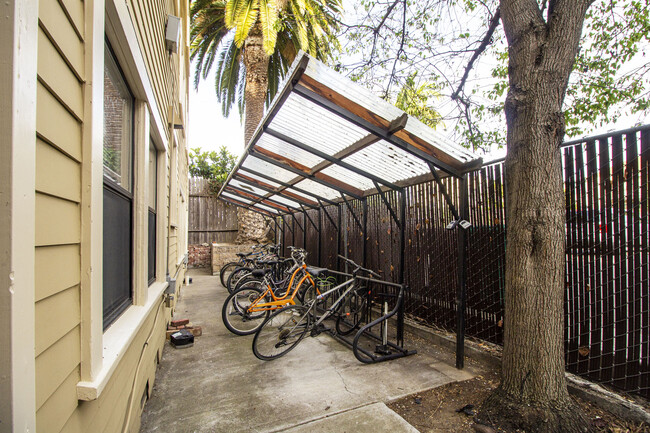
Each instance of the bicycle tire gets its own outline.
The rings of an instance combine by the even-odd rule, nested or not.
[[[255,335],[252,345],[253,352],[258,359],[265,360],[270,360],[278,358],[284,355],[293,349],[303,338],[310,328],[311,322],[311,317],[306,307],[298,305],[291,305],[275,311],[266,319]]]
[[[240,265],[238,262],[229,262],[224,265],[220,270],[219,275],[220,277],[220,281],[223,287],[226,287],[228,278],[233,271]]]
[[[347,297],[341,304],[338,310],[338,316],[335,324],[336,332],[340,335],[349,335],[357,329],[362,320],[367,308],[367,304],[368,300],[367,296],[360,295],[353,291]]]
[[[229,331],[236,335],[250,335],[256,332],[268,317],[270,312],[268,310],[252,313],[246,311],[248,307],[264,293],[263,289],[257,285],[250,285],[250,287],[245,286],[229,295],[223,305],[222,310],[222,319],[224,324]]]
[[[252,268],[240,267],[234,270],[229,276],[227,282],[226,287],[229,293],[233,293],[238,281],[242,278],[248,275],[252,272]]]

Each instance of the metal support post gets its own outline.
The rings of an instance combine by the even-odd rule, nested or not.
[[[400,227],[400,249],[399,272],[399,276],[398,280],[401,284],[405,284],[405,252],[406,240],[405,242],[406,234],[406,195],[403,189],[399,193]]]
[[[457,343],[456,352],[456,366],[459,370],[464,368],[464,350],[465,328],[466,292],[467,262],[467,245],[468,229],[462,228],[458,231],[458,276],[457,299],[457,324],[456,339]],[[469,216],[468,187],[468,176],[464,175],[460,181],[460,198],[459,208],[460,218],[467,220]]]
[[[367,269],[367,240],[366,242],[367,236],[367,217],[368,209],[367,198],[364,197],[363,202],[362,211],[363,213],[362,218],[363,222],[362,231],[362,259],[363,267]]]
[[[317,254],[318,258],[317,262],[319,267],[322,267],[322,252],[321,254],[322,247],[321,242],[322,244],[322,209],[318,207],[318,250]]]

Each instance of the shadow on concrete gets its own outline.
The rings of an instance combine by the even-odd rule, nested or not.
[[[470,379],[476,373],[471,366],[461,371],[454,368],[454,354],[418,337],[406,334],[406,346],[419,350],[416,355],[382,363],[367,365],[360,363],[349,348],[326,334],[306,338],[293,350],[283,357],[267,362],[259,360],[251,353],[252,336],[235,336],[226,329],[221,320],[221,306],[227,295],[218,278],[200,270],[191,270],[188,274],[194,282],[183,288],[174,318],[189,318],[192,323],[203,327],[203,335],[197,338],[192,348],[175,349],[167,342],[157,373],[154,388],[141,419],[141,432],[335,432],[414,432],[418,431],[385,406],[385,402],[451,382]]]

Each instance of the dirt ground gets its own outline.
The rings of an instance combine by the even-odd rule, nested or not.
[[[421,393],[410,395],[387,405],[422,433],[441,433],[445,432],[454,433],[477,432],[472,426],[474,412],[488,395],[498,384],[499,380],[496,374],[478,376],[468,381],[453,383]],[[597,432],[610,433],[650,433],[650,425],[646,424],[641,425],[622,420],[586,402],[576,399],[576,400],[593,424]],[[469,405],[474,407],[467,407],[464,412],[460,410]]]

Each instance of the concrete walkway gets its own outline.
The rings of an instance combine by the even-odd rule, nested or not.
[[[357,361],[350,349],[326,334],[306,338],[293,350],[283,357],[267,362],[256,359],[251,350],[252,336],[235,336],[226,329],[221,320],[221,306],[228,292],[220,285],[218,278],[193,269],[188,275],[193,278],[193,284],[183,288],[175,318],[189,318],[192,323],[203,327],[203,336],[197,338],[193,347],[179,350],[167,344],[159,366],[153,391],[142,416],[141,432],[275,432],[286,431],[294,433],[313,432],[418,432],[384,403],[401,397],[455,381],[473,378],[471,369],[460,371],[454,368],[454,355],[415,337],[406,336],[406,347],[418,349],[417,355],[377,364],[366,365]]]

